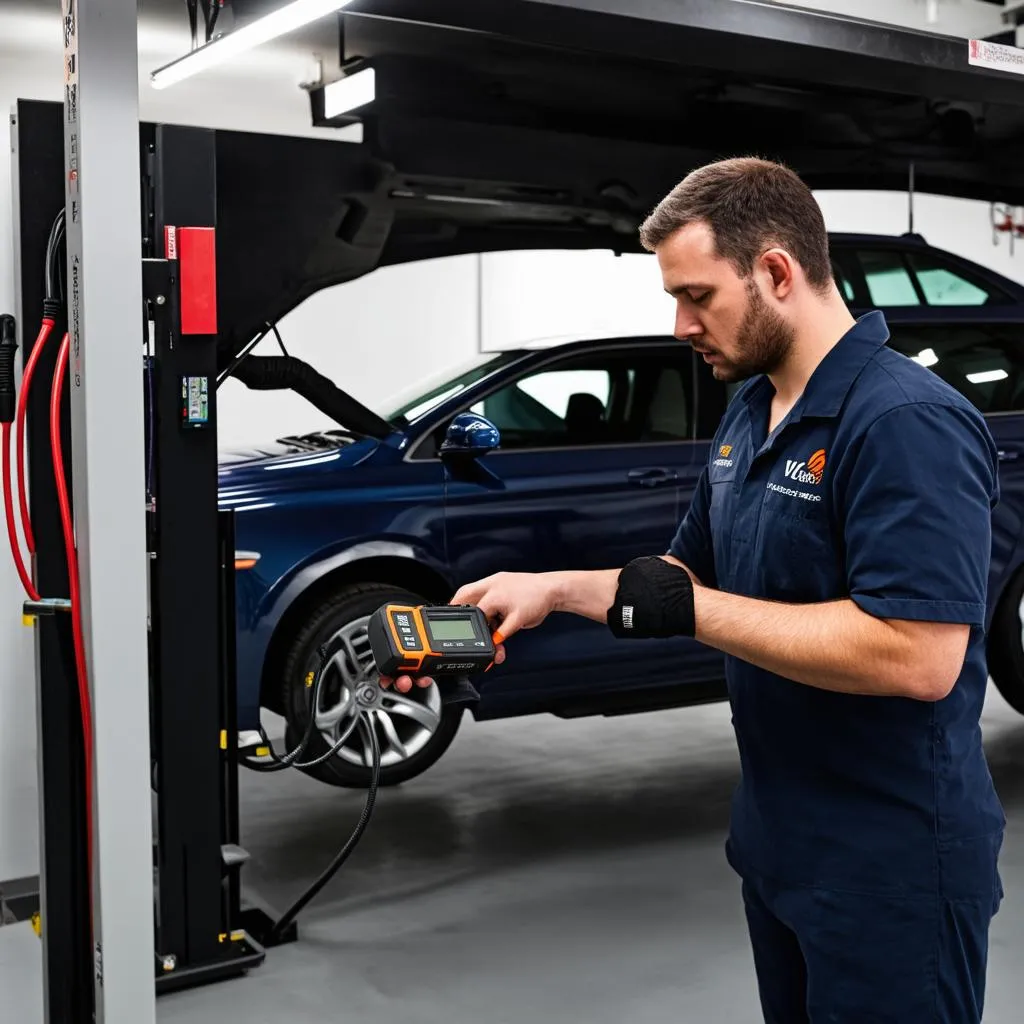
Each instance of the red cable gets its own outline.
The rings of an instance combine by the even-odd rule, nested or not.
[[[17,452],[17,466],[19,501],[23,527],[30,556],[35,554],[35,543],[28,508],[24,453],[25,443],[25,426],[28,396],[35,370],[54,324],[52,318],[44,318],[41,328],[26,365],[21,388],[18,396],[15,433]],[[15,524],[12,478],[10,462],[10,442],[11,424],[2,425],[0,441],[2,445],[2,481],[5,515],[12,554],[19,577],[29,598],[35,602],[41,599],[23,556]]]
[[[92,800],[92,768],[93,746],[90,699],[81,613],[79,569],[69,494],[65,476],[61,432],[61,413],[64,379],[69,357],[69,335],[65,333],[59,352],[53,380],[50,409],[50,427],[54,474],[61,517],[69,576],[71,610],[85,757],[85,775],[87,842],[89,878],[92,879]]]
[[[16,435],[19,500],[22,520],[27,545],[30,555],[35,554],[36,550],[35,541],[28,509],[27,490],[25,479],[25,452],[26,416],[29,392],[34,374],[44,348],[54,325],[53,318],[44,318],[35,344],[30,354],[24,370],[22,382],[18,397],[16,420]]]
[[[0,427],[0,445],[2,445],[2,476],[3,496],[6,519],[12,553],[19,577],[26,592],[31,600],[38,601],[40,597],[26,568],[16,530],[12,489],[12,479],[10,459],[10,444],[11,424],[3,423]]]

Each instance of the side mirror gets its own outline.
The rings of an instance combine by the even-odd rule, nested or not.
[[[470,413],[461,413],[453,419],[447,430],[445,440],[441,446],[440,453],[442,458],[460,456],[477,458],[499,448],[501,441],[500,432],[495,425],[483,417]]]

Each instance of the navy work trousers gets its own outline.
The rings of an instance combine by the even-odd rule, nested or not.
[[[743,879],[743,894],[765,1024],[976,1024],[982,1020],[990,923],[999,905],[998,897],[952,901],[936,897],[901,898],[803,888],[788,888],[748,877]]]

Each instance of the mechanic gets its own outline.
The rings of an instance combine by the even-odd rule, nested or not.
[[[729,695],[741,764],[725,855],[740,877],[764,1018],[771,1024],[977,1022],[982,1016],[990,923],[1002,900],[998,861],[1005,821],[983,752],[979,721],[987,683],[984,633],[992,510],[998,496],[997,453],[983,418],[968,401],[931,371],[887,347],[887,325],[878,311],[854,322],[833,280],[825,224],[813,194],[794,172],[775,163],[748,158],[718,162],[691,172],[663,201],[640,229],[643,245],[657,255],[666,290],[677,300],[675,336],[691,344],[722,382],[742,382],[720,424],[693,501],[667,554],[639,559],[621,570],[498,575],[462,588],[452,603],[479,605],[507,639],[560,610],[606,623],[619,637],[691,636],[725,653]],[[414,680],[393,681],[405,693]]]

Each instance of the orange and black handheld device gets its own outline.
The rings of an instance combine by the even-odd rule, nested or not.
[[[393,677],[401,675],[438,677],[463,676],[485,671],[493,664],[496,652],[495,641],[483,612],[474,606],[412,606],[385,605],[372,615],[368,627],[370,643],[378,670],[384,676]]]

